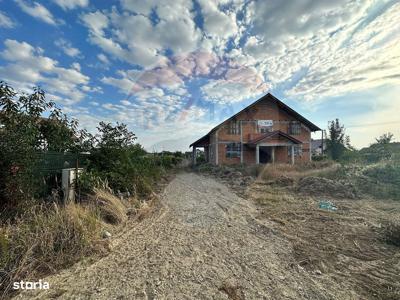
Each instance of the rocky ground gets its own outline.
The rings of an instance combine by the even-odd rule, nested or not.
[[[163,191],[159,206],[152,215],[138,223],[133,220],[128,229],[113,240],[111,254],[94,263],[83,262],[57,275],[46,278],[51,289],[20,294],[18,299],[239,299],[382,299],[386,295],[400,296],[398,288],[399,252],[394,248],[377,250],[386,251],[382,256],[373,255],[367,248],[365,257],[344,251],[341,256],[328,248],[323,232],[323,226],[310,226],[315,222],[329,226],[329,241],[340,249],[340,242],[334,234],[335,226],[331,219],[336,217],[327,212],[319,212],[314,216],[310,207],[315,207],[315,201],[304,198],[291,201],[277,193],[273,195],[266,192],[272,187],[255,182],[247,194],[242,188],[240,195],[248,195],[244,198],[240,197],[224,184],[213,178],[186,172],[177,175]],[[365,274],[368,284],[375,279],[388,290],[386,294],[376,290],[375,295],[356,286],[360,281],[349,280],[354,272],[358,274],[360,270],[344,269],[346,264],[354,268],[364,267],[364,271],[371,271],[373,275]],[[338,273],[330,267],[338,256],[343,269]],[[282,199],[281,207],[263,203],[269,194],[274,203]],[[250,178],[241,180],[237,184],[242,187],[252,182]],[[318,249],[322,247],[325,257],[311,247],[310,243]],[[355,240],[355,247],[364,247],[364,242]],[[316,264],[322,260],[328,261],[325,265]],[[238,174],[230,176],[236,181]],[[307,230],[309,236],[302,234]],[[386,266],[387,262],[395,266]]]

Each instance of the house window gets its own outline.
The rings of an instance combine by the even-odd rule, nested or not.
[[[301,156],[303,151],[302,149],[302,145],[301,144],[299,145],[294,145],[294,156],[296,157]],[[289,146],[288,149],[288,156],[291,156],[291,146]]]
[[[236,121],[231,121],[228,126],[228,134],[235,135],[240,134],[240,122]]]
[[[289,134],[292,135],[300,135],[301,133],[301,126],[300,122],[295,121],[291,121],[293,122],[290,122],[289,127]]]
[[[241,144],[239,143],[230,143],[226,145],[226,156],[227,158],[231,158],[240,157],[241,153]]]

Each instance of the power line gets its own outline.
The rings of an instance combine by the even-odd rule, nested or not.
[[[355,127],[365,127],[376,126],[383,125],[396,124],[400,124],[400,121],[391,121],[387,122],[373,123],[359,124],[355,124],[346,126],[344,126],[348,128]]]

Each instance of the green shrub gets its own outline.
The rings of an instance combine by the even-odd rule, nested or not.
[[[374,198],[381,199],[389,199],[400,200],[400,163],[388,162],[386,163],[381,163],[370,165],[366,165],[362,163],[345,164],[339,165],[335,168],[328,169],[325,171],[318,172],[317,176],[327,178],[333,180],[337,180],[351,183],[359,193],[373,196]]]
[[[79,175],[77,184],[81,193],[85,194],[89,194],[93,192],[96,188],[106,188],[104,182],[99,175],[97,175],[93,172],[87,171],[85,171]]]
[[[365,175],[371,178],[376,180],[377,182],[384,183],[399,185],[400,185],[400,164],[386,164],[382,165],[379,165],[375,167],[371,168],[367,168],[363,173]]]

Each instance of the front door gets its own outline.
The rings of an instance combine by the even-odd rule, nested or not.
[[[259,162],[263,164],[270,163],[272,162],[272,147],[259,147]]]

